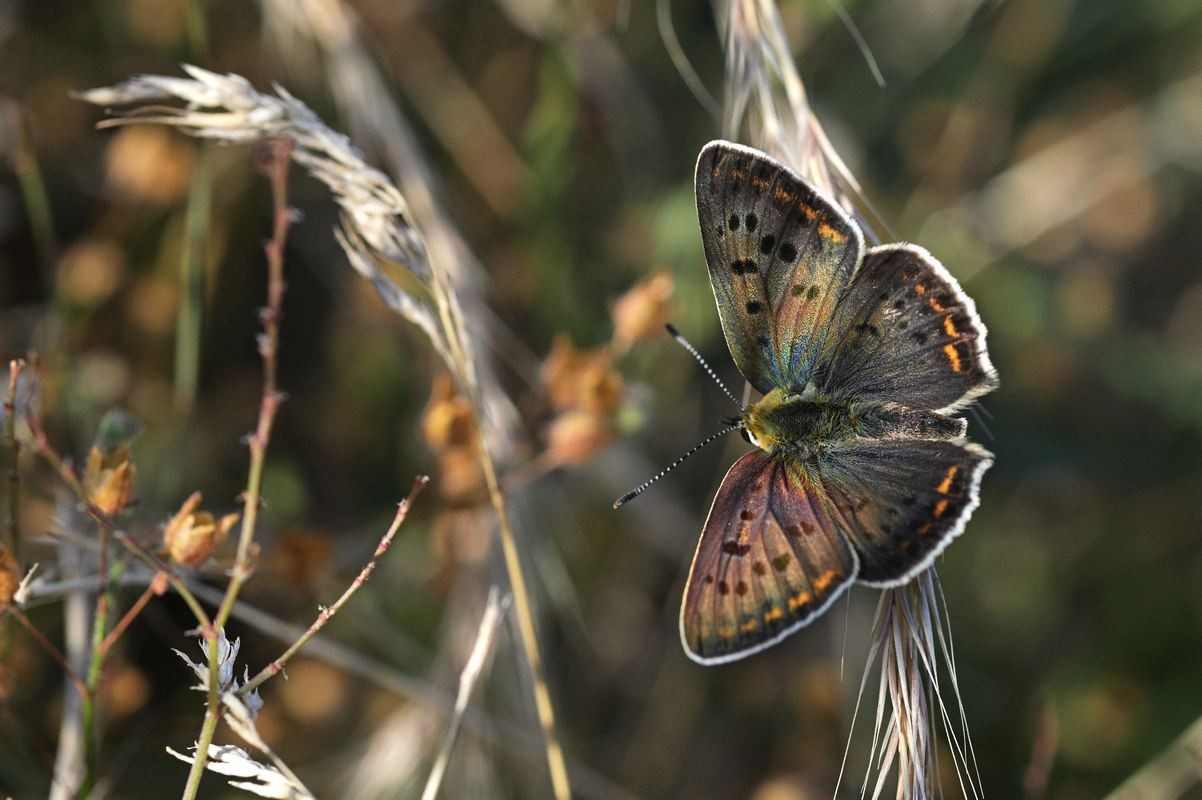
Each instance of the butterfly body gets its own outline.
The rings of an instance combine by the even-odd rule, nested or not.
[[[825,449],[861,439],[907,438],[955,439],[964,435],[966,421],[935,412],[875,402],[841,402],[813,392],[798,394],[777,388],[749,406],[740,419],[746,440],[770,454],[788,455],[804,460],[818,455]]]
[[[768,647],[819,616],[852,583],[897,587],[924,570],[963,529],[978,501],[978,485],[993,456],[965,439],[966,423],[956,412],[998,384],[985,347],[985,330],[972,301],[943,266],[919,246],[900,244],[865,249],[861,230],[841,209],[784,166],[759,151],[719,140],[702,149],[695,176],[698,214],[711,283],[728,346],[742,375],[763,395],[738,418],[744,437],[758,448],[738,459],[724,478],[708,515],[690,573],[681,612],[681,638],[688,656],[706,665],[734,660]]]

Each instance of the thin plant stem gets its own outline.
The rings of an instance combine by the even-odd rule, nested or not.
[[[462,338],[465,329],[456,294],[449,285],[449,277],[436,267],[433,271],[436,303],[454,360],[460,369],[460,383],[465,385],[472,400],[478,443],[478,459],[484,474],[491,504],[497,517],[499,534],[525,658],[529,666],[537,716],[544,735],[548,767],[556,800],[570,800],[571,790],[565,761],[557,733],[553,706],[545,679],[535,626],[519,552],[510,525],[504,497],[483,425],[484,408],[472,363]]]
[[[507,512],[495,469],[485,438],[480,435],[481,461],[489,493],[498,521],[501,544],[514,601],[514,607],[525,656],[530,667],[533,692],[539,721],[544,733],[548,764],[556,800],[570,800],[571,790],[563,754],[557,735],[553,707],[544,676],[539,648],[519,553],[509,524]]]
[[[30,407],[26,416],[38,454],[46,460],[97,524],[100,534],[98,543],[99,563],[98,578],[102,581],[93,622],[91,658],[86,682],[77,675],[60,653],[50,645],[22,614],[17,617],[62,665],[80,693],[80,714],[84,752],[84,769],[79,788],[80,796],[86,796],[94,785],[97,747],[95,724],[95,694],[107,650],[102,647],[112,590],[119,575],[109,575],[107,567],[108,536],[110,532],[117,541],[154,569],[164,573],[193,613],[202,629],[211,628],[207,615],[197,599],[180,578],[150,552],[116,526],[113,521],[90,502],[85,489],[72,467],[52,447],[34,411]]]
[[[478,459],[484,474],[491,504],[497,517],[499,535],[525,659],[529,666],[537,716],[544,735],[548,767],[556,800],[570,800],[571,790],[565,761],[556,729],[554,710],[544,675],[535,626],[519,552],[510,525],[504,497],[483,424],[486,418],[485,408],[472,359],[466,345],[466,327],[455,290],[448,275],[436,265],[431,265],[436,305],[454,363],[458,367],[460,384],[466,388],[471,399],[478,442]]]
[[[54,230],[53,217],[44,180],[39,165],[28,140],[26,124],[21,112],[15,109],[9,112],[16,117],[12,126],[16,131],[16,145],[11,159],[13,171],[17,177],[42,271],[43,283],[48,286],[52,280],[54,259],[58,249],[57,237]]]
[[[1183,796],[1199,782],[1199,754],[1202,750],[1202,717],[1198,717],[1162,751],[1142,766],[1105,797],[1105,800],[1141,800],[1145,798],[1163,798],[1174,800]]]
[[[212,167],[209,146],[202,142],[198,145],[199,157],[189,192],[185,228],[185,242],[180,268],[181,305],[177,319],[174,366],[175,402],[177,411],[186,416],[194,404],[198,384],[205,271],[205,247],[209,233],[212,190]]]
[[[14,605],[10,605],[7,610],[30,634],[41,647],[57,662],[71,681],[75,686],[81,698],[89,698],[90,693],[83,679],[71,667],[64,656],[55,645],[51,642],[37,629],[23,612]]]
[[[261,314],[263,331],[258,344],[264,370],[264,379],[257,427],[249,439],[250,461],[238,547],[229,583],[212,625],[204,632],[209,652],[209,683],[205,714],[197,744],[197,756],[192,765],[183,794],[184,800],[192,800],[197,794],[208,752],[220,713],[218,680],[220,653],[217,633],[228,619],[240,589],[252,571],[251,556],[254,533],[260,504],[262,472],[275,416],[283,397],[277,390],[277,358],[284,283],[284,250],[292,218],[287,203],[287,180],[292,148],[292,141],[283,137],[270,143],[268,168],[273,198],[273,235],[264,247],[268,268],[267,304]]]
[[[454,696],[443,690],[360,653],[350,647],[331,639],[323,632],[311,638],[306,654],[401,697],[437,715],[449,717],[454,708]],[[541,729],[498,718],[469,707],[464,715],[463,726],[481,741],[536,764],[546,761],[545,739]],[[634,799],[635,794],[609,777],[577,759],[571,762],[573,786],[580,798]],[[287,623],[239,598],[231,618],[282,643],[290,643],[303,634],[304,627]],[[216,606],[220,601],[220,591],[199,581],[194,588],[198,596]]]
[[[107,652],[102,646],[107,631],[109,612],[113,602],[118,578],[123,569],[120,561],[115,561],[110,569],[108,561],[109,533],[107,525],[101,524],[99,528],[98,545],[98,578],[100,582],[93,615],[89,665],[86,677],[87,694],[83,699],[81,707],[85,750],[84,774],[79,793],[81,797],[89,796],[96,780],[99,748],[99,731],[96,716],[97,689],[102,675]]]
[[[481,621],[473,647],[462,671],[453,714],[441,747],[423,791],[422,800],[435,800],[452,753],[474,687],[492,649],[492,645],[502,614],[509,602],[508,596],[502,601],[495,585],[490,590],[485,612]]]
[[[372,574],[379,560],[390,547],[396,534],[406,518],[418,493],[428,484],[429,478],[423,475],[417,477],[409,494],[398,506],[390,527],[380,541],[372,556],[354,580],[331,606],[322,608],[318,616],[305,632],[292,643],[282,655],[272,661],[238,690],[238,695],[243,696],[283,670],[289,659],[293,656],[334,617],[355,592],[365,584]]]
[[[204,63],[209,60],[209,42],[207,21],[205,15],[205,3],[200,0],[191,0],[187,5],[186,23],[187,39],[190,50],[199,63]]]
[[[153,597],[162,594],[166,577],[164,573],[160,571],[151,579],[149,584],[139,597],[131,606],[100,644],[98,649],[105,653],[109,651],[126,629],[141,612]],[[113,581],[119,581],[121,576],[116,576]]]
[[[305,106],[282,90],[274,98],[252,91],[248,81],[236,75],[223,76],[193,67],[185,67],[192,80],[166,80],[156,76],[140,76],[118,86],[91,90],[80,95],[90,102],[107,105],[175,98],[188,102],[189,109],[178,114],[149,106],[124,118],[105,121],[102,126],[146,122],[169,124],[198,136],[241,141],[267,136],[294,136],[293,157],[332,190],[344,212],[342,225],[335,234],[355,269],[371,281],[387,305],[419,326],[454,373],[459,385],[470,399],[481,444],[478,455],[495,512],[525,657],[528,662],[555,798],[569,800],[570,786],[545,680],[522,567],[483,423],[489,419],[487,399],[479,384],[459,298],[451,282],[452,252],[432,263],[424,238],[411,223],[411,212],[403,196],[382,174],[366,165],[343,137],[330,130]],[[279,398],[274,391],[274,339],[279,318],[269,302],[261,348],[268,375],[258,429],[251,442],[251,470],[238,557],[224,601],[215,618],[216,628],[206,631],[216,656],[215,630],[228,618],[238,589],[246,578],[262,453]],[[430,308],[382,275],[375,261],[381,258],[394,262],[428,286],[436,308],[437,320]],[[277,235],[268,246],[269,263],[282,259],[282,234],[287,230],[287,210],[277,200]],[[202,765],[194,764],[187,797],[194,797]],[[206,719],[206,737],[197,744],[203,756],[216,720]],[[282,262],[268,286],[283,291]],[[215,91],[225,111],[209,112]],[[277,173],[283,175],[284,166],[277,162]]]
[[[35,414],[30,410],[26,415],[37,452],[52,468],[73,493],[92,518],[101,526],[109,530],[115,540],[154,570],[165,574],[172,587],[181,597],[192,612],[203,631],[212,627],[208,614],[184,581],[165,563],[130,536],[91,503],[83,486],[72,467],[51,445]]]
[[[465,343],[466,329],[456,293],[450,283],[450,277],[435,265],[432,271],[436,305],[454,363],[458,367],[460,384],[466,388],[471,399],[478,442],[478,459],[484,474],[491,504],[497,517],[499,535],[525,659],[529,666],[537,716],[544,735],[548,767],[556,800],[570,800],[571,788],[563,752],[558,737],[553,706],[545,679],[535,626],[519,552],[510,525],[504,497],[483,424],[486,417],[484,405],[474,367]]]
[[[36,415],[31,408],[26,416],[37,452],[51,467],[77,498],[91,509],[91,505],[85,488],[72,467],[52,446]]]
[[[20,562],[21,537],[20,532],[20,479],[18,467],[21,446],[16,434],[16,395],[19,378],[25,362],[20,359],[12,359],[9,366],[9,392],[4,406],[6,413],[6,433],[10,450],[10,465],[8,476],[9,501],[8,506],[9,518],[7,546],[16,560]]]

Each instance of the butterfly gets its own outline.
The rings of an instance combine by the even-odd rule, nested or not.
[[[714,141],[702,148],[696,168],[695,192],[704,250],[722,328],[738,370],[763,397],[746,407],[734,425],[756,449],[738,459],[723,479],[706,520],[686,584],[680,618],[680,638],[689,657],[705,665],[732,661],[765,649],[819,617],[853,582],[878,587],[901,586],[927,568],[962,530],[978,503],[978,485],[994,458],[986,449],[966,441],[967,422],[956,413],[999,384],[985,345],[986,330],[971,299],[935,257],[912,243],[865,247],[862,230],[840,208],[788,168],[760,151],[726,141]]]

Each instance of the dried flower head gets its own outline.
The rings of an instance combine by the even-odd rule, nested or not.
[[[238,518],[238,514],[232,513],[217,519],[209,512],[197,510],[202,497],[200,492],[194,492],[183,504],[180,509],[167,524],[164,531],[164,544],[171,559],[178,564],[195,567],[204,562],[225,539]]]
[[[576,391],[578,377],[588,360],[587,354],[577,350],[567,334],[559,333],[554,336],[551,350],[540,369],[540,379],[544,392],[551,407],[557,409],[570,407],[576,403]]]
[[[611,360],[607,358],[597,360],[587,365],[580,375],[577,390],[577,408],[598,415],[609,415],[617,410],[623,395],[624,384],[620,375],[613,366]]]
[[[73,306],[85,309],[94,309],[109,299],[120,287],[125,275],[126,267],[121,249],[111,240],[93,237],[81,241],[73,245],[62,254],[57,267],[57,287],[65,301]]]
[[[607,445],[612,438],[613,430],[612,425],[607,417],[585,410],[570,410],[560,414],[552,420],[547,431],[547,457],[556,465],[577,465],[586,461]]]
[[[0,544],[0,612],[4,611],[9,605],[20,584],[21,578],[20,568],[13,554],[5,547]]]
[[[446,450],[439,454],[438,467],[436,474],[436,486],[441,497],[453,506],[476,506],[486,498],[485,480],[476,452],[465,447],[455,447]]]
[[[90,503],[97,509],[107,516],[113,516],[124,510],[132,498],[136,482],[136,468],[132,460],[128,444],[122,444],[105,454],[99,447],[93,447],[88,456],[83,481],[83,485]]]
[[[110,141],[106,157],[107,185],[115,194],[137,201],[163,204],[177,202],[187,191],[194,167],[195,157],[194,149],[162,127],[154,126],[136,126],[123,129]]]
[[[424,437],[431,448],[438,453],[456,447],[476,448],[476,440],[473,409],[469,401],[456,391],[453,380],[449,374],[443,373],[435,378],[430,398],[423,415],[421,424]]]
[[[623,386],[621,377],[614,368],[612,355],[606,347],[588,351],[579,351],[566,335],[558,334],[554,339],[551,351],[541,368],[541,381],[549,404],[554,410],[585,409],[592,413],[607,414],[615,411],[621,398]]]
[[[422,418],[422,432],[427,443],[438,456],[437,489],[444,499],[455,505],[477,505],[484,495],[485,481],[479,462],[479,442],[476,432],[475,415],[471,404],[457,389],[449,373],[435,378],[430,397]]]
[[[669,318],[669,302],[674,289],[674,281],[668,272],[660,271],[628,290],[615,304],[612,314],[614,325],[613,343],[619,351],[625,351],[635,343],[661,333]]]

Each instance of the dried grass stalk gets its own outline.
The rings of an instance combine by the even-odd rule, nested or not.
[[[423,330],[476,411],[480,463],[498,523],[500,543],[511,586],[524,655],[531,671],[535,707],[545,737],[547,761],[556,798],[568,800],[571,793],[565,761],[558,739],[553,707],[543,674],[542,662],[520,555],[510,523],[493,456],[495,444],[489,426],[489,394],[482,386],[474,347],[454,277],[444,261],[432,262],[426,239],[413,221],[406,198],[382,172],[368,165],[345,136],[329,128],[306,105],[277,85],[274,96],[258,92],[241,75],[223,75],[186,65],[190,79],[143,75],[111,87],[88,90],[78,96],[97,105],[125,105],[169,101],[183,102],[183,107],[144,106],[101,124],[157,123],[172,126],[192,135],[235,144],[283,138],[293,141],[292,158],[330,188],[344,215],[335,234],[355,269],[372,282],[385,303]],[[425,292],[420,298],[389,278],[378,262],[393,263],[407,270]]]
[[[945,628],[937,595],[938,582],[932,567],[906,586],[882,592],[861,694],[873,663],[880,657],[881,669],[872,751],[876,756],[865,777],[862,794],[866,792],[874,772],[872,798],[881,797],[894,763],[897,767],[897,798],[930,798],[938,795],[935,740],[935,718],[942,722],[963,796],[977,798],[982,795],[957,681],[949,628]],[[727,69],[723,132],[734,139],[747,127],[751,143],[779,158],[849,211],[855,213],[854,197],[863,201],[858,183],[837,153],[808,103],[806,91],[794,64],[780,16],[772,0],[730,0],[716,3],[716,11],[725,39]],[[942,695],[937,669],[941,661],[947,672],[958,712],[954,720]]]

